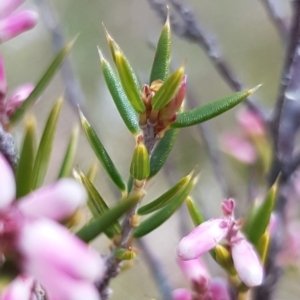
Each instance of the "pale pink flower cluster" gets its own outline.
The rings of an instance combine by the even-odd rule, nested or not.
[[[233,215],[235,204],[233,199],[227,199],[222,202],[223,217],[209,220],[203,223],[197,227],[190,233],[180,241],[177,250],[178,257],[183,260],[188,260],[195,259],[214,248],[216,245],[224,239],[226,240],[226,245],[230,251],[235,269],[242,282],[249,287],[260,285],[263,279],[263,269],[259,258],[252,246],[247,240],[239,228],[238,222],[235,220]]]
[[[180,260],[178,261],[184,276],[189,281],[191,285],[192,291],[183,288],[177,289],[173,291],[173,300],[191,300],[195,299],[200,300],[231,300],[229,293],[227,284],[225,280],[221,278],[213,278],[211,279],[208,271],[201,259],[200,259],[185,260],[187,261]]]
[[[21,273],[2,294],[1,300],[23,300],[35,299],[32,293],[35,289],[36,283],[40,283],[49,300],[99,300],[100,298],[93,282],[100,280],[104,270],[103,260],[99,255],[57,222],[65,219],[73,213],[86,199],[85,189],[78,183],[71,179],[62,179],[48,186],[39,189],[15,201],[16,186],[13,172],[4,157],[0,153],[0,251],[2,263],[14,264]]]
[[[26,0],[1,0],[0,3],[0,44],[11,39],[32,28],[36,25],[38,20],[38,16],[36,12],[29,10],[23,10],[16,12],[14,11]]]
[[[236,159],[246,164],[252,164],[256,162],[259,154],[253,142],[256,137],[260,137],[265,136],[266,132],[265,124],[263,122],[255,113],[249,110],[242,110],[238,115],[237,119],[238,119],[239,128],[241,129],[240,133],[227,133],[223,135],[221,143],[222,145],[222,150],[231,155]]]

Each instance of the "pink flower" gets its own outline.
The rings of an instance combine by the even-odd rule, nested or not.
[[[7,97],[7,83],[4,68],[3,58],[0,55],[0,123],[4,124],[8,122],[8,118],[16,111],[27,98],[33,90],[34,88],[35,87],[31,84],[25,84],[19,87],[14,91],[12,93],[10,97]]]
[[[248,109],[244,109],[239,112],[239,113],[237,117],[239,125],[240,125],[245,132],[246,133],[250,135],[264,135],[266,132],[266,127],[264,123],[259,116],[252,111]]]
[[[244,163],[248,164],[252,164],[256,161],[257,157],[257,152],[253,145],[246,139],[237,135],[229,133],[222,135],[222,150],[227,153],[231,155],[236,159]]]
[[[239,229],[238,225],[233,216],[234,200],[230,199],[223,201],[222,206],[224,217],[208,220],[197,227],[180,241],[177,250],[178,257],[183,260],[190,260],[198,257],[214,248],[222,239],[226,239],[230,250],[235,268],[241,280],[249,287],[260,285],[263,279],[263,269],[259,259],[251,244],[246,239]]]
[[[50,300],[82,300],[86,299],[99,300],[99,296],[92,282],[100,279],[104,271],[104,263],[100,256],[72,234],[65,228],[52,220],[62,220],[69,216],[85,201],[86,196],[84,188],[73,179],[63,179],[51,185],[37,190],[14,202],[16,189],[13,172],[4,158],[0,153],[0,252],[3,257],[10,259],[14,257],[13,263],[21,270],[22,276],[8,290],[3,299],[24,299],[6,296],[16,293],[20,290],[27,290],[30,286],[26,277],[32,277],[40,283],[45,290]]]
[[[38,15],[34,12],[29,10],[25,10],[18,12],[13,13],[25,0],[7,0],[1,1],[0,8],[0,43],[7,41],[32,28],[37,24],[38,19]]]
[[[205,265],[200,258],[186,261],[179,260],[179,265],[183,273],[184,277],[188,279],[191,283],[192,293],[187,290],[183,289],[178,289],[173,292],[173,299],[176,300],[194,299],[205,300],[230,300],[229,292],[228,291],[228,287],[225,281],[219,278],[215,278],[211,279],[207,269]]]

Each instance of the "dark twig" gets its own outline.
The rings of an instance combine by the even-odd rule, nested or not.
[[[288,38],[289,34],[289,28],[287,20],[285,20],[281,14],[277,4],[275,2],[277,1],[271,0],[260,0],[262,4],[265,8],[270,18],[274,24],[283,42],[286,42]]]
[[[289,45],[287,51],[285,64],[283,70],[280,87],[279,90],[279,94],[275,108],[273,122],[272,121],[273,140],[274,144],[275,152],[277,156],[281,155],[278,142],[280,133],[281,119],[284,109],[284,104],[286,99],[293,100],[300,100],[300,99],[291,99],[291,90],[291,88],[295,90],[300,83],[298,74],[300,65],[300,55],[297,50],[300,46],[300,1],[293,1],[293,16],[290,36],[290,40]],[[293,97],[297,97],[295,93],[292,93]]]
[[[166,275],[163,271],[161,267],[161,263],[159,261],[153,254],[150,250],[145,243],[143,239],[138,239],[137,243],[139,247],[142,251],[145,259],[151,271],[159,289],[161,293],[162,297],[163,300],[172,300],[172,289],[169,283]]]
[[[236,91],[239,91],[243,89],[241,82],[237,78],[223,57],[220,50],[217,45],[216,41],[206,33],[196,20],[192,12],[186,7],[181,4],[181,2],[174,0],[169,0],[180,17],[182,21],[180,24],[172,15],[171,22],[172,28],[175,34],[189,41],[197,44],[206,51],[205,52],[214,64],[217,70],[221,76],[232,89]],[[148,1],[152,8],[156,11],[163,21],[165,21],[167,12],[166,5],[160,2],[160,0],[148,0]],[[246,98],[245,103],[248,108],[255,112],[262,120],[266,120],[262,112],[252,100]]]
[[[78,80],[74,74],[72,68],[72,64],[70,58],[67,58],[61,68],[62,77],[65,83],[66,89],[66,98],[74,109],[78,112],[78,104],[81,108],[84,112],[83,102],[84,96]],[[58,24],[58,19],[50,5],[47,0],[35,0],[40,9],[40,13],[44,22],[46,26],[52,34],[53,47],[55,51],[59,51],[65,46],[66,42],[64,36],[63,31]]]
[[[9,133],[4,131],[1,124],[0,125],[0,153],[2,153],[9,163],[13,169],[15,169],[17,165],[18,160],[18,156],[16,151],[15,149],[15,145],[13,136]]]

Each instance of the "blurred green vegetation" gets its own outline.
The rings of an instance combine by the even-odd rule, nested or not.
[[[153,48],[148,45],[157,41],[162,25],[157,15],[149,6],[148,1],[132,0],[117,1],[99,0],[48,0],[55,13],[67,41],[80,33],[71,55],[74,74],[78,79],[84,95],[83,102],[88,113],[88,117],[124,178],[128,179],[130,162],[134,145],[134,140],[123,124],[105,85],[101,70],[96,46],[99,46],[106,58],[111,59],[102,26],[102,22],[122,48],[137,73],[144,83],[148,80],[154,53]],[[260,1],[238,0],[188,0],[183,2],[190,7],[204,29],[217,40],[224,56],[246,88],[251,88],[262,82],[263,87],[258,90],[254,97],[260,105],[269,110],[275,101],[284,53],[284,45]],[[158,196],[198,163],[202,170],[199,182],[193,193],[194,198],[201,206],[205,215],[212,217],[219,214],[222,195],[213,175],[202,141],[197,130],[196,127],[180,130],[178,140],[167,164],[167,172],[161,171],[159,175],[151,181],[145,201]],[[1,53],[4,57],[10,92],[24,82],[36,82],[42,74],[54,56],[51,34],[41,19],[37,27],[29,32],[1,46]],[[216,71],[202,49],[173,35],[172,64],[177,68],[187,58],[186,71],[188,78],[188,86],[200,103],[206,103],[231,93],[230,89]],[[187,218],[183,222],[191,229],[192,225],[185,211],[175,215],[165,224],[146,238],[147,243],[161,261],[171,283],[174,287],[182,287],[182,276],[176,264],[175,249],[181,235],[179,228],[179,218]],[[134,267],[120,275],[112,284],[114,295],[111,299],[160,299],[159,293],[152,277],[142,257],[136,260]],[[65,101],[57,132],[48,181],[53,180],[57,173],[73,126],[80,123],[77,112]],[[41,134],[45,119],[56,99],[64,93],[65,89],[62,77],[58,74],[41,99],[31,111],[38,119],[39,134]],[[247,198],[247,189],[246,182],[224,156],[226,179],[234,190],[240,212],[244,214]],[[237,108],[208,123],[213,129],[212,141],[217,145],[219,137],[223,132],[236,129],[235,115]],[[96,159],[85,138],[81,132],[76,163],[85,172]],[[101,168],[96,183],[107,202],[112,204],[116,202],[116,191]],[[284,279],[285,283],[280,289],[277,299],[298,299],[299,287],[289,288],[294,274]],[[108,252],[108,241],[104,238],[99,238],[95,244],[101,251]],[[20,142],[23,130],[21,122],[14,133]],[[38,10],[33,0],[27,1],[26,6]],[[282,10],[289,14],[288,9],[282,4]],[[217,269],[213,275],[222,274]]]

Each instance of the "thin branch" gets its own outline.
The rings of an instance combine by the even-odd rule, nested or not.
[[[191,42],[198,44],[202,48],[213,63],[220,75],[224,80],[233,90],[238,91],[242,90],[243,88],[242,84],[235,75],[224,58],[214,39],[206,33],[196,20],[192,12],[186,7],[181,4],[181,2],[174,0],[169,0],[180,17],[182,21],[180,24],[172,15],[171,22],[172,28],[175,34]],[[166,5],[160,2],[160,0],[148,0],[150,5],[158,14],[163,21],[165,21],[167,12]],[[266,119],[258,106],[248,98],[244,102],[250,110],[254,111],[262,120]]]
[[[153,254],[149,248],[145,243],[143,239],[138,239],[137,243],[140,249],[142,250],[147,263],[151,271],[159,289],[162,296],[162,299],[167,300],[171,300],[173,299],[172,294],[172,289],[169,283],[166,275],[163,271],[161,267],[161,263]]]
[[[62,66],[61,71],[62,77],[65,83],[66,89],[66,98],[77,113],[79,105],[86,115],[83,103],[84,96],[78,80],[75,75],[73,70],[72,65],[70,58],[67,58]],[[46,26],[49,30],[51,32],[54,50],[57,51],[61,50],[65,46],[66,42],[64,36],[63,31],[58,22],[58,18],[48,2],[49,1],[43,0],[36,0],[40,10],[40,14]]]
[[[213,136],[209,124],[206,122],[198,125],[197,127],[203,139],[206,149],[206,151],[210,159],[210,162],[216,179],[219,185],[221,191],[224,198],[229,198],[229,189],[224,174],[222,167],[222,161],[221,154],[216,145],[215,141],[213,141],[211,137]],[[199,105],[199,101],[196,100],[194,95],[189,91],[187,95],[188,101],[195,107]]]
[[[278,157],[280,154],[280,149],[278,149],[279,144],[278,143],[280,132],[281,120],[284,109],[284,104],[286,99],[295,100],[300,101],[300,99],[291,99],[291,94],[294,98],[298,96],[294,93],[291,93],[291,90],[296,90],[300,88],[299,85],[300,84],[299,80],[300,56],[298,49],[300,50],[300,1],[293,1],[293,16],[290,36],[290,40],[286,55],[286,61],[284,66],[279,90],[279,94],[275,108],[273,121],[272,123],[273,139],[274,143],[275,153]]]
[[[269,17],[275,26],[281,38],[284,43],[287,42],[289,34],[289,28],[287,20],[283,18],[278,7],[278,6],[274,0],[260,0],[262,4],[267,12],[269,16]]]

